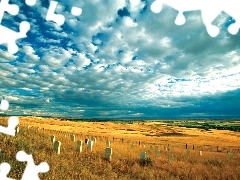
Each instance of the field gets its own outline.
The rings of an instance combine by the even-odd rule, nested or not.
[[[134,179],[139,180],[166,179],[171,180],[184,179],[197,180],[199,179],[230,180],[240,179],[240,132],[227,130],[196,128],[189,127],[192,122],[180,122],[176,123],[163,121],[138,121],[129,123],[124,121],[112,122],[77,122],[67,121],[49,118],[29,117],[19,117],[20,122],[19,126],[20,130],[14,137],[0,133],[0,163],[7,162],[11,165],[11,171],[7,176],[16,179],[21,179],[26,163],[16,161],[16,153],[21,150],[33,155],[36,164],[46,161],[50,167],[49,173],[39,173],[40,179],[53,179],[60,180],[81,179],[86,180],[104,179],[109,180],[113,179],[130,180]],[[76,141],[81,140],[90,139],[95,136],[98,140],[93,146],[93,151],[88,150],[86,144],[83,145],[83,152],[76,152]],[[113,151],[112,159],[110,162],[105,160],[104,155],[107,140],[111,140],[111,147]],[[50,135],[55,135],[57,141],[61,141],[61,153],[57,154],[54,150],[53,145],[50,139]],[[147,152],[148,161],[144,163],[140,163],[140,152]],[[1,117],[0,124],[7,127],[8,117]],[[238,125],[238,121],[221,123],[222,126]],[[75,142],[70,141],[70,134],[74,134],[77,137]],[[157,156],[155,150],[157,144],[161,154]],[[198,122],[197,124],[203,123],[207,122]],[[202,156],[199,154],[202,150]],[[187,124],[188,127],[183,127]],[[30,125],[29,129],[26,127]]]

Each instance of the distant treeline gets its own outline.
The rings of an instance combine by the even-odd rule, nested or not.
[[[223,130],[228,130],[240,132],[240,125],[217,125],[206,123],[205,123],[201,125],[197,124],[199,125],[195,125],[191,124],[193,125],[183,124],[177,125],[179,127],[194,128],[198,128],[206,130],[214,129]],[[171,124],[168,124],[168,126],[176,126],[176,124],[175,125]]]

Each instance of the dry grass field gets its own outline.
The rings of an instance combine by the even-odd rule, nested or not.
[[[208,131],[200,129],[168,126],[162,122],[149,122],[128,124],[119,122],[81,122],[61,121],[56,119],[31,117],[19,117],[20,123],[20,132],[14,137],[3,134],[0,134],[0,162],[8,162],[11,166],[11,170],[8,176],[20,180],[26,165],[27,164],[16,161],[16,153],[21,150],[33,155],[36,165],[45,160],[49,164],[50,168],[49,172],[38,174],[41,179],[69,180],[74,179],[93,180],[98,179],[144,180],[162,179],[175,180],[181,179],[192,180],[212,179],[217,180],[234,180],[240,179],[240,133],[226,130],[212,130]],[[88,150],[86,144],[83,145],[83,152],[80,153],[76,151],[76,142],[70,141],[70,134],[74,134],[77,140],[84,140],[87,138],[97,137],[97,141],[93,146],[93,151]],[[111,141],[111,146],[113,153],[111,162],[104,160],[104,154],[107,139]],[[54,150],[53,145],[50,140],[50,135],[55,135],[57,141],[62,141],[61,153],[57,154]],[[147,165],[141,165],[139,160],[141,151],[145,151],[151,160]],[[0,125],[7,126],[8,118],[3,116],[0,120]],[[160,156],[156,156],[155,149],[156,144],[160,152]],[[186,145],[187,144],[191,154],[187,154]],[[169,161],[168,156],[173,154],[173,159]],[[234,157],[230,157],[227,152],[232,152]],[[202,157],[198,152],[202,150]],[[165,147],[170,147],[166,152]],[[27,128],[28,124],[32,127]],[[154,147],[151,150],[150,146]]]

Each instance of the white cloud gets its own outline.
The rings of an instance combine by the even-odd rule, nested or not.
[[[73,61],[77,67],[79,69],[80,69],[86,66],[90,65],[91,62],[90,59],[87,58],[85,54],[81,53],[77,53],[76,57],[73,57]]]
[[[126,27],[136,27],[137,26],[137,22],[136,24],[130,17],[124,17],[123,20],[123,25]]]
[[[69,51],[62,48],[55,49],[54,47],[52,48],[50,48],[50,50],[46,52],[42,58],[43,63],[49,66],[51,70],[52,69],[54,70],[57,69],[62,68],[69,60],[72,56],[72,55]]]
[[[17,58],[17,56],[15,55],[13,55],[9,53],[6,51],[4,51],[0,49],[0,63],[6,62],[10,62],[16,60]]]
[[[200,12],[190,12],[186,14],[187,23],[182,26],[176,26],[174,22],[177,12],[169,7],[165,6],[160,14],[154,14],[149,9],[149,2],[137,0],[125,1],[126,0],[112,1],[108,0],[104,2],[100,0],[84,1],[78,1],[71,0],[67,2],[60,0],[57,12],[67,17],[64,26],[59,27],[53,22],[44,22],[39,25],[38,19],[31,19],[31,32],[36,37],[23,44],[19,55],[11,55],[0,49],[0,74],[1,78],[0,87],[23,88],[34,88],[39,89],[35,96],[42,96],[37,102],[35,97],[29,98],[11,91],[10,96],[18,98],[19,103],[28,103],[32,101],[41,104],[42,100],[49,103],[56,103],[58,108],[62,108],[61,103],[67,103],[72,106],[81,107],[82,112],[71,107],[72,111],[88,113],[87,109],[95,105],[100,107],[113,104],[118,107],[141,107],[145,105],[168,108],[183,106],[184,104],[178,100],[184,97],[201,97],[237,89],[240,87],[239,80],[239,35],[235,39],[224,32],[214,39],[208,36],[201,19]],[[84,10],[79,17],[72,16],[68,8],[73,6],[79,7]],[[104,110],[98,110],[98,114],[109,116],[126,112],[121,111],[108,111]],[[129,10],[130,16],[119,17],[117,11],[125,7]],[[36,9],[44,19],[47,9],[40,6],[38,1]],[[224,30],[224,14],[215,21]],[[44,115],[48,110],[43,108],[43,112],[35,111]],[[131,115],[143,115],[135,111]],[[193,102],[184,102],[191,107]]]

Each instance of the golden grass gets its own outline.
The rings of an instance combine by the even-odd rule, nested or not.
[[[157,125],[152,122],[141,124],[136,123],[132,124],[118,124],[110,122],[105,123],[101,122],[79,122],[61,121],[52,119],[20,117],[20,132],[14,137],[2,134],[0,134],[0,146],[1,150],[0,157],[0,162],[6,162],[10,163],[12,168],[9,177],[13,178],[20,179],[26,165],[24,163],[16,161],[16,153],[21,150],[33,155],[36,165],[45,160],[50,166],[50,172],[39,175],[41,179],[54,179],[58,180],[79,179],[104,179],[108,180],[115,179],[130,180],[135,179],[139,180],[166,179],[170,180],[183,179],[190,179],[194,180],[211,179],[219,180],[228,179],[234,180],[240,179],[240,154],[236,151],[240,148],[239,141],[239,133],[219,130],[206,131],[202,131],[198,129],[191,129],[175,127],[169,127],[164,125]],[[91,153],[84,144],[82,153],[76,152],[76,142],[70,142],[70,132],[76,134],[76,140],[84,140],[86,138],[97,137],[97,143],[93,145],[93,150]],[[106,140],[111,140],[111,146],[113,150],[112,162],[108,162],[104,160],[104,151],[106,147]],[[55,135],[57,140],[62,141],[61,154],[57,155],[53,150],[53,146],[50,140],[50,135]],[[139,162],[140,151],[146,151],[148,157],[152,159],[152,165],[141,166]],[[161,156],[157,157],[154,151],[155,145],[159,145],[161,152]],[[6,126],[7,122],[7,118],[0,118],[0,124]],[[234,151],[234,157],[230,158],[227,154],[227,151]],[[187,154],[185,147],[187,142],[190,152],[190,158]],[[173,161],[169,162],[167,156],[173,154]],[[169,143],[170,151],[165,151],[163,146],[168,146]],[[216,152],[217,145],[222,152]],[[198,155],[201,149],[203,152],[203,156]],[[27,129],[27,125],[31,125],[31,129]],[[37,131],[37,127],[43,128]],[[131,148],[131,144],[134,144],[134,148]],[[153,150],[150,150],[150,146],[153,146]],[[63,137],[66,132],[67,137]],[[165,136],[155,136],[161,134]],[[191,148],[194,144],[194,150]]]

